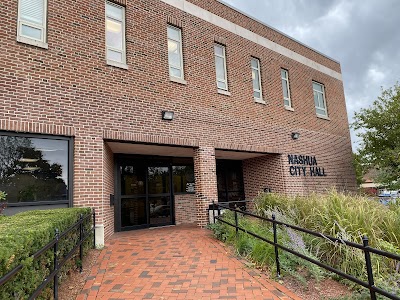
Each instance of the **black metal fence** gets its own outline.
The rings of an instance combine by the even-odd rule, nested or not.
[[[53,251],[53,260],[52,269],[49,269],[50,273],[36,289],[29,298],[29,300],[36,299],[51,281],[53,281],[53,296],[55,300],[58,299],[59,275],[60,270],[65,264],[76,252],[79,247],[80,271],[82,273],[83,249],[83,244],[91,235],[93,232],[93,246],[95,249],[95,221],[96,223],[95,210],[90,214],[83,216],[81,213],[79,220],[64,232],[60,234],[58,229],[55,229],[55,238],[45,246],[32,255],[34,261],[36,260],[52,247]],[[71,250],[62,257],[58,257],[59,253],[59,240],[67,236],[67,235],[74,230],[78,230],[79,234],[79,238]],[[0,287],[9,281],[22,270],[23,266],[22,264],[16,267],[4,276],[0,278]],[[85,231],[84,223],[91,218],[93,221],[93,227]]]
[[[277,221],[274,214],[271,219],[259,216],[249,212],[245,211],[246,203],[251,201],[237,201],[236,209],[231,207],[234,202],[226,203],[213,203],[210,209],[212,209],[214,222],[217,220],[235,228],[238,236],[239,230],[274,246],[277,272],[278,277],[280,277],[279,249],[283,250],[336,274],[370,290],[370,300],[377,300],[377,293],[391,299],[396,300],[400,300],[400,297],[392,294],[376,286],[375,286],[371,261],[371,253],[386,257],[400,262],[400,256],[395,254],[383,251],[373,248],[368,245],[368,239],[365,235],[362,239],[362,244],[360,244],[333,237],[316,232],[307,229]],[[312,235],[316,237],[323,238],[335,243],[362,250],[365,255],[365,263],[367,274],[368,282],[363,281],[355,277],[312,258],[306,256],[285,246],[278,243],[277,225],[286,227],[297,231]],[[239,227],[238,214],[255,218],[267,222],[272,223],[273,233],[273,241],[267,239],[243,228]],[[221,210],[228,210],[234,213],[235,224],[228,222],[221,217]]]

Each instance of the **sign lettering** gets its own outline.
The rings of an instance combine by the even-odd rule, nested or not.
[[[288,156],[289,172],[291,176],[304,177],[308,176],[313,177],[326,177],[327,175],[325,171],[324,167],[318,166],[317,160],[315,156],[289,154]]]

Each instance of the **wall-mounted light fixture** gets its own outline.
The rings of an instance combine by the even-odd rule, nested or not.
[[[291,135],[292,139],[295,140],[299,139],[300,135],[300,133],[296,132],[292,132]]]
[[[162,119],[165,120],[172,121],[174,117],[174,112],[170,111],[162,111]]]

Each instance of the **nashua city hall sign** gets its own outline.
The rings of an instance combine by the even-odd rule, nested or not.
[[[319,167],[315,156],[293,155],[289,154],[288,157],[289,171],[292,176],[302,176],[323,177],[327,176],[323,167]]]

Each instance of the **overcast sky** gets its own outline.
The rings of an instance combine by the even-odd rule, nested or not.
[[[351,123],[355,111],[359,111],[363,107],[368,107],[381,93],[381,87],[386,89],[394,85],[400,78],[400,0],[244,0],[224,0],[225,2],[319,51],[337,60],[341,63],[349,121]],[[353,150],[357,148],[358,140],[352,131]]]

